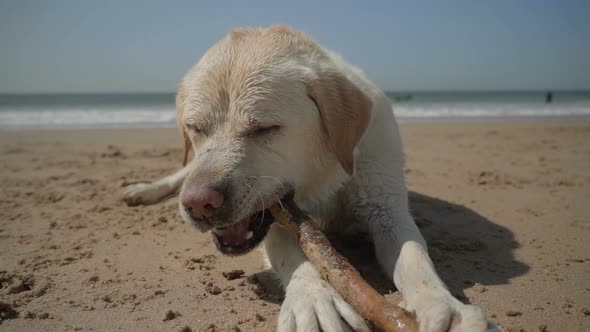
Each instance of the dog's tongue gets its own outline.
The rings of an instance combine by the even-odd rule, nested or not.
[[[228,227],[218,234],[218,238],[222,245],[227,246],[238,247],[244,245],[247,241],[247,237],[249,232],[249,228],[250,218],[246,218],[238,223],[232,225]]]

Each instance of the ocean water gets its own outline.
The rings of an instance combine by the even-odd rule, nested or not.
[[[123,127],[175,127],[174,93],[160,93],[158,94],[90,94],[20,95],[0,94],[0,129],[69,128]],[[508,120],[544,118],[561,118],[590,119],[590,91],[553,91],[551,104],[546,102],[546,92],[386,92],[387,96],[392,100],[392,109],[400,122],[415,121],[463,121]]]
[[[387,92],[388,97],[392,100],[394,112],[401,121],[459,121],[504,120],[531,119],[540,118],[544,119],[563,118],[590,118],[590,91],[551,91],[551,102],[547,102],[547,92],[531,91],[508,92],[496,91],[486,91],[484,92],[413,92],[403,93]]]
[[[160,93],[158,94],[77,94],[27,95],[0,95],[0,129],[8,129],[59,128],[98,128],[121,127],[171,127],[175,125],[175,95],[171,93]]]

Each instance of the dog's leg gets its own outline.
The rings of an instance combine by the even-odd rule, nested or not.
[[[278,331],[331,331],[348,331],[352,329],[356,331],[370,331],[364,321],[342,298],[326,281],[322,280],[319,274],[302,252],[293,236],[277,224],[273,224],[265,240],[266,253],[272,267],[278,275],[286,293],[284,302],[281,307],[278,324]]]
[[[428,255],[426,243],[408,211],[407,206],[407,197],[405,193],[394,200],[399,206],[383,207],[382,203],[366,203],[357,211],[362,219],[367,222],[373,238],[378,262],[400,291],[409,310],[415,311],[419,322],[420,331],[444,332],[449,331],[457,332],[462,331],[495,331],[495,326],[487,326],[487,322],[484,314],[480,308],[470,305],[466,305],[455,299],[437,274],[433,264]]]
[[[123,190],[123,200],[130,206],[154,204],[176,193],[181,186],[188,172],[186,167],[173,174],[151,183],[139,183],[126,186]]]

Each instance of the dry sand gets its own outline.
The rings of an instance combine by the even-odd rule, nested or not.
[[[208,234],[201,234],[182,223],[176,211],[176,197],[150,207],[126,207],[120,200],[121,184],[126,181],[156,179],[180,167],[180,140],[175,129],[137,129],[129,130],[80,130],[0,132],[0,285],[0,331],[117,331],[202,331],[268,331],[275,328],[282,296],[264,267],[259,251],[235,259],[217,254]],[[406,171],[412,194],[412,210],[429,243],[431,254],[443,279],[461,300],[481,305],[490,317],[509,331],[590,331],[590,123],[550,122],[402,124],[408,162]],[[370,245],[361,239],[337,239],[336,244],[352,240],[355,250],[349,253],[363,274],[393,302],[401,298],[374,265]],[[235,270],[245,271],[228,277],[222,274]]]

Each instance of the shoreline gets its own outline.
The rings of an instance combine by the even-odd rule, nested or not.
[[[454,117],[396,117],[398,124],[449,124],[458,123],[473,124],[496,123],[537,123],[541,122],[566,123],[590,122],[590,115],[559,115],[537,116],[517,116],[476,116]],[[93,130],[124,129],[164,129],[177,128],[176,123],[166,123],[156,124],[148,122],[143,123],[121,124],[76,125],[54,126],[11,126],[3,127],[0,123],[0,132],[28,131],[39,130],[57,131],[64,130]]]

